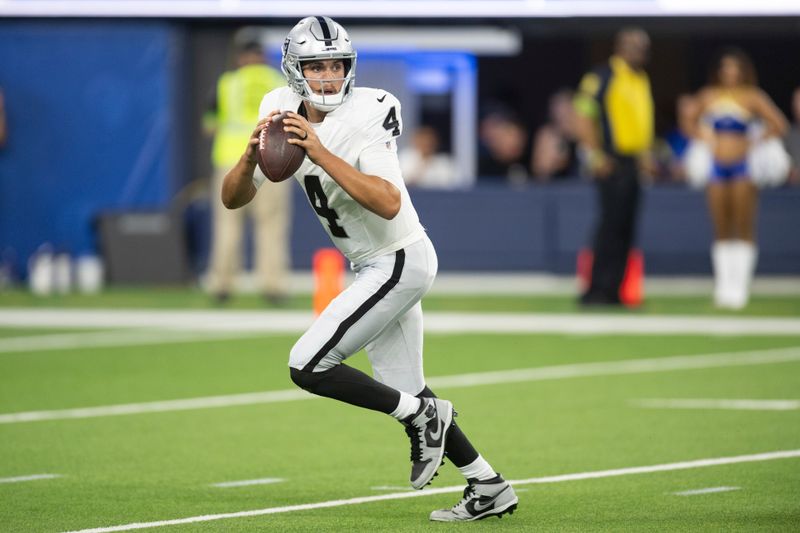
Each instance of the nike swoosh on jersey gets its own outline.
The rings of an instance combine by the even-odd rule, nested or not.
[[[385,93],[382,97],[378,98],[377,99],[378,102],[381,103],[385,100],[386,96],[386,94]]]

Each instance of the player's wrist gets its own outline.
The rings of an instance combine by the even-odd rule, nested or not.
[[[319,166],[329,174],[332,175],[330,171],[337,161],[345,162],[336,156],[325,148],[322,146],[318,153],[312,154],[308,154],[312,161]]]
[[[247,167],[252,167],[253,171],[257,164],[257,160],[256,156],[255,151],[248,151],[244,153],[240,159],[240,162],[247,166]]]

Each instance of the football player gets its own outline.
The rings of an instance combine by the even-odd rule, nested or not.
[[[437,271],[437,255],[419,220],[401,176],[395,139],[402,133],[401,105],[388,91],[355,87],[356,55],[346,29],[328,17],[305,17],[290,31],[284,43],[281,66],[289,86],[272,90],[262,99],[259,122],[240,161],[227,174],[222,192],[223,202],[229,209],[244,205],[253,198],[264,179],[253,178],[259,134],[281,110],[290,112],[283,126],[300,137],[287,142],[304,147],[307,157],[294,175],[332,241],[350,261],[356,275],[354,283],[333,300],[292,348],[289,361],[291,379],[300,387],[312,393],[390,415],[403,423],[411,442],[411,487],[422,490],[434,477],[446,454],[468,481],[462,500],[450,509],[432,511],[430,520],[447,521],[473,520],[513,512],[519,500],[510,484],[478,453],[455,423],[452,403],[438,398],[426,385],[423,373],[423,333],[421,299],[431,286]],[[344,364],[345,359],[365,348],[375,378]]]

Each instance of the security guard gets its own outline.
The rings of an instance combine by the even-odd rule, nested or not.
[[[214,134],[212,157],[214,169],[212,201],[213,235],[208,284],[208,290],[219,303],[227,300],[233,290],[235,277],[241,270],[245,215],[253,216],[255,259],[258,288],[270,304],[281,303],[287,295],[289,253],[288,236],[288,223],[290,215],[290,187],[288,183],[268,184],[246,209],[227,210],[220,200],[223,180],[227,170],[236,164],[248,142],[253,124],[257,122],[261,100],[266,93],[285,84],[284,78],[279,71],[265,64],[261,45],[256,41],[246,41],[236,47],[236,69],[223,74],[218,81],[214,97],[204,117],[204,129],[209,134]]]
[[[580,297],[583,304],[620,305],[619,291],[625,270],[628,254],[634,239],[640,192],[639,175],[641,167],[649,162],[648,157],[654,134],[654,108],[649,79],[643,68],[648,60],[650,40],[646,32],[637,28],[627,28],[617,33],[615,44],[615,52],[607,63],[583,76],[575,102],[578,119],[578,133],[581,155],[585,166],[597,185],[600,203],[599,223],[596,229],[594,244],[594,258],[590,288]]]

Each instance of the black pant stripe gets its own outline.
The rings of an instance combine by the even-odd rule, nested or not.
[[[333,336],[328,340],[309,362],[303,367],[303,371],[311,372],[325,355],[340,341],[348,330],[352,326],[383,298],[399,283],[405,260],[405,251],[402,249],[396,252],[395,264],[390,278],[379,288],[377,292],[370,297],[340,324]]]

